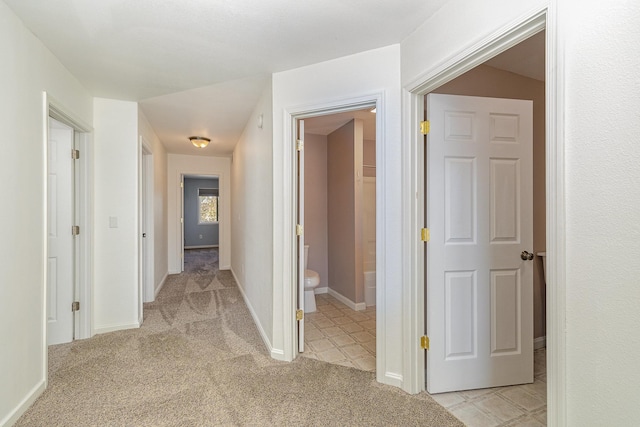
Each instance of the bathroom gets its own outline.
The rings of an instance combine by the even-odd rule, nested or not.
[[[375,370],[376,238],[376,168],[375,113],[368,109],[305,119],[304,152],[304,236],[308,251],[307,269],[319,275],[319,282],[315,289],[316,311],[311,313],[305,302],[305,356],[343,365],[371,371]]]

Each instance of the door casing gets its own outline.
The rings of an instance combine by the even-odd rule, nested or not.
[[[288,307],[290,316],[284,316],[284,340],[285,344],[283,360],[292,360],[298,356],[298,334],[295,313],[297,306],[297,237],[295,233],[295,223],[297,216],[298,199],[296,194],[297,176],[298,171],[296,164],[297,158],[294,154],[298,120],[319,116],[376,107],[376,160],[380,164],[378,182],[384,182],[384,136],[383,125],[384,112],[383,93],[377,93],[371,95],[304,107],[285,111],[285,122],[289,131],[285,133],[291,154],[289,158],[290,163],[291,203],[287,208],[290,225],[285,237],[290,249],[285,260],[285,279],[283,299],[283,307]],[[376,315],[377,319],[376,326],[376,374],[378,382],[385,382],[385,373],[383,368],[385,364],[385,341],[384,332],[385,300],[379,296],[384,295],[385,285],[385,266],[384,253],[385,237],[383,233],[384,215],[383,203],[384,197],[381,185],[376,185],[376,210],[379,216],[376,226],[376,255]]]
[[[551,0],[550,5],[534,10],[458,54],[446,62],[426,71],[416,80],[406,85],[403,90],[403,129],[407,130],[408,148],[403,154],[403,198],[407,203],[403,208],[409,211],[409,229],[416,232],[403,235],[403,247],[408,255],[403,273],[403,304],[407,326],[404,330],[403,340],[407,349],[404,362],[405,367],[403,388],[410,393],[417,393],[425,389],[424,365],[425,355],[420,346],[420,337],[424,332],[424,249],[417,232],[424,224],[424,149],[421,143],[423,137],[419,131],[419,123],[423,116],[424,95],[542,30],[546,28],[546,106],[546,170],[547,276],[547,417],[549,425],[564,425],[566,421],[566,386],[564,375],[566,364],[566,347],[564,331],[565,307],[565,258],[564,225],[565,221],[564,174],[564,121],[561,114],[564,104],[564,90],[562,48],[563,39],[558,35],[556,12],[557,0]]]
[[[48,129],[48,119],[52,117],[74,129],[74,145],[80,152],[80,157],[77,161],[74,180],[75,190],[75,214],[76,223],[80,228],[80,233],[74,242],[75,250],[74,266],[75,270],[74,290],[75,300],[80,303],[80,309],[74,317],[74,339],[81,339],[90,338],[93,334],[92,313],[93,309],[92,298],[93,283],[92,262],[92,251],[93,207],[91,190],[93,179],[92,169],[93,163],[92,129],[90,125],[85,123],[68,110],[58,101],[45,91],[43,95],[43,152],[44,188],[47,188],[46,178],[49,134]],[[48,257],[47,242],[48,230],[46,206],[48,206],[47,191],[43,191],[43,206],[45,206],[43,230],[43,244],[45,249],[43,253],[43,295],[46,302],[48,270],[46,261]],[[47,307],[45,303],[43,307],[44,315],[44,327],[46,332]],[[43,337],[44,354],[47,355],[47,333]],[[47,370],[47,357],[44,361],[45,373]]]

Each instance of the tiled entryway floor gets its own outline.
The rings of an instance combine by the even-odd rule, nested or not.
[[[523,426],[540,427],[546,425],[546,349],[542,348],[534,352],[534,383],[515,386],[437,394],[430,396],[447,409],[469,427],[510,426]]]
[[[354,311],[328,294],[317,294],[316,298],[317,312],[305,314],[305,351],[302,356],[368,371],[375,371],[376,338],[376,316],[375,307],[370,307],[363,311]],[[534,351],[534,383],[524,385],[465,391],[431,395],[431,397],[447,409],[469,427],[508,427],[523,426],[540,427],[546,425],[546,348]]]
[[[335,364],[352,367],[367,371],[375,371],[376,338],[376,316],[375,307],[370,307],[363,311],[354,311],[333,297],[328,294],[317,294],[316,299],[317,311],[313,313],[305,313],[305,350],[301,356],[317,359]]]

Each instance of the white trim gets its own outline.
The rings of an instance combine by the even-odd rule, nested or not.
[[[376,157],[377,161],[376,178],[376,267],[376,310],[377,314],[376,327],[376,380],[381,383],[398,385],[397,379],[385,374],[386,360],[386,341],[385,337],[386,311],[386,229],[385,201],[386,169],[385,140],[386,136],[385,123],[386,111],[385,92],[376,92],[355,97],[330,101],[322,103],[286,108],[283,112],[283,152],[282,163],[284,167],[282,178],[283,202],[282,229],[274,226],[274,242],[280,241],[284,243],[283,252],[280,258],[282,264],[278,265],[277,257],[274,263],[274,277],[280,269],[283,277],[276,280],[282,282],[282,306],[286,313],[294,313],[296,308],[295,253],[295,244],[296,238],[293,225],[296,217],[295,176],[296,171],[292,147],[296,132],[295,126],[296,120],[311,117],[361,109],[375,105],[377,109],[376,120]],[[282,316],[283,348],[282,360],[292,361],[297,355],[297,323],[292,315]],[[274,329],[280,326],[274,317]]]
[[[220,246],[218,245],[201,245],[199,246],[184,246],[185,251],[186,250],[191,249],[202,249],[217,248]]]
[[[49,129],[48,122],[50,116],[74,129],[74,146],[81,151],[80,158],[75,166],[75,172],[74,177],[76,189],[74,193],[75,219],[81,230],[80,234],[74,243],[75,252],[74,267],[76,271],[74,283],[74,299],[80,302],[80,309],[74,317],[74,339],[84,339],[93,336],[93,268],[92,236],[93,230],[93,160],[92,127],[70,111],[47,92],[43,90],[43,156],[42,160],[44,173],[43,212],[44,223],[43,228],[44,249],[43,290],[44,302],[47,295],[48,235],[47,164]],[[44,354],[43,369],[45,384],[48,371],[47,320],[46,303],[43,307],[43,350]]]
[[[162,279],[157,288],[155,289],[154,294],[154,298],[157,298],[158,295],[161,290],[165,284],[169,274],[167,273],[166,272]]]
[[[95,334],[102,334],[111,332],[124,330],[135,329],[140,328],[141,324],[142,323],[136,322],[135,323],[117,324],[112,325],[95,329]]]
[[[0,420],[0,426],[11,426],[15,424],[18,420],[33,404],[37,399],[45,390],[47,385],[46,381],[43,380],[34,386],[26,395],[15,408],[6,415],[4,419]]]
[[[543,336],[534,339],[534,343],[533,347],[535,351],[536,350],[547,347],[546,346],[546,338],[547,337]]]
[[[241,293],[245,303],[253,319],[255,325],[267,349],[273,358],[280,360],[282,360],[283,352],[279,350],[274,349],[257,315],[246,294],[242,285],[233,269],[231,269],[231,272]]]
[[[327,294],[329,289],[326,285],[325,287],[319,287],[314,289],[314,294],[318,295],[319,294]]]
[[[423,110],[422,105],[423,95],[546,27],[546,136],[547,252],[548,256],[547,331],[548,342],[547,369],[548,376],[547,419],[550,426],[566,424],[566,338],[564,333],[566,308],[565,269],[565,249],[564,226],[565,222],[564,119],[562,114],[564,106],[564,87],[563,38],[558,35],[557,20],[557,0],[551,0],[551,6],[537,9],[532,11],[464,50],[450,60],[427,71],[407,87],[403,94],[403,135],[411,140],[403,154],[403,206],[410,209],[403,219],[408,225],[403,228],[403,251],[405,262],[403,269],[403,304],[406,314],[403,318],[405,334],[403,338],[408,350],[405,362],[405,390],[414,393],[424,390],[424,351],[420,350],[418,340],[424,329],[423,250],[417,236],[417,230],[423,226],[422,171],[420,150],[422,145],[417,125]]]
[[[546,235],[547,269],[545,275],[547,286],[547,327],[546,331],[547,351],[547,420],[549,426],[564,426],[567,422],[566,355],[566,267],[565,228],[566,221],[565,184],[564,95],[565,91],[564,70],[564,34],[559,34],[557,21],[559,0],[551,0],[547,15],[546,48],[546,208]]]
[[[385,384],[393,386],[400,388],[402,388],[404,383],[404,379],[403,376],[398,374],[389,372],[385,372],[384,375],[385,380],[384,381]],[[382,381],[377,380],[381,383]]]
[[[327,293],[351,309],[355,311],[362,311],[366,309],[366,303],[356,303],[334,290],[329,287]]]
[[[155,300],[154,255],[155,250],[154,243],[154,200],[154,169],[153,152],[151,146],[143,135],[139,135],[139,160],[138,164],[139,184],[138,202],[139,208],[139,230],[138,235],[139,257],[139,264],[138,269],[139,273],[140,299],[141,301],[139,309],[140,317],[139,321],[142,323],[143,315],[143,302],[151,302]],[[142,238],[142,234],[145,230],[142,230],[142,224],[146,225],[145,226],[147,237]],[[142,259],[145,253],[144,247],[146,244],[146,260]],[[147,269],[142,269],[144,265]]]

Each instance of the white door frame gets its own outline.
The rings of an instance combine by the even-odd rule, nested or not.
[[[298,202],[296,194],[297,172],[295,153],[296,124],[297,120],[355,110],[376,107],[376,179],[376,291],[376,374],[378,382],[388,383],[389,379],[385,376],[386,356],[385,348],[386,344],[384,330],[386,311],[384,298],[386,286],[385,278],[386,268],[385,252],[386,238],[384,232],[385,216],[384,201],[385,164],[384,93],[375,93],[369,95],[285,110],[284,114],[285,128],[285,146],[289,147],[285,152],[285,173],[288,177],[289,188],[285,193],[285,223],[290,225],[284,229],[284,240],[289,249],[283,260],[283,294],[282,307],[288,308],[289,315],[284,316],[284,349],[283,360],[293,360],[298,354],[296,311],[297,275],[297,237],[295,231],[296,216]]]
[[[425,389],[424,365],[425,355],[419,345],[419,338],[424,332],[424,247],[418,236],[418,230],[424,226],[424,173],[422,136],[419,132],[419,122],[423,119],[424,95],[538,32],[546,28],[546,172],[547,274],[547,418],[549,425],[566,425],[566,384],[564,376],[566,364],[565,326],[565,247],[564,226],[565,222],[564,121],[562,115],[564,100],[562,38],[558,36],[556,10],[556,2],[552,0],[552,6],[538,9],[499,30],[440,65],[424,73],[420,78],[403,89],[403,128],[410,143],[402,145],[408,149],[403,152],[403,196],[405,212],[403,220],[410,225],[410,232],[403,235],[403,246],[407,254],[403,270],[403,305],[407,314],[402,320],[405,324],[403,341],[407,346],[405,362],[405,389],[414,394]]]
[[[143,302],[151,302],[155,300],[154,277],[154,205],[153,201],[154,185],[154,173],[153,154],[151,146],[144,136],[139,136],[139,143],[139,234],[138,238],[139,240],[139,279],[140,295],[139,320],[141,325],[143,319],[142,306]],[[147,237],[142,237],[144,232]]]
[[[45,91],[43,95],[43,152],[44,188],[47,189],[47,168],[49,129],[47,124],[50,116],[74,129],[74,145],[80,152],[80,157],[76,164],[75,175],[75,213],[76,223],[80,228],[80,233],[74,243],[75,247],[74,264],[75,271],[74,288],[75,300],[80,302],[80,308],[74,319],[74,339],[84,339],[93,336],[93,328],[92,315],[93,309],[92,298],[93,282],[92,261],[93,200],[91,190],[93,186],[93,160],[92,127],[72,113],[62,104]],[[48,257],[47,240],[48,233],[47,214],[48,199],[47,191],[43,191],[44,218],[43,232],[44,246],[43,281],[45,301],[47,294],[47,280],[48,274],[46,261]],[[44,330],[47,331],[47,310],[46,303],[43,307]],[[47,333],[43,337],[44,354],[47,355]],[[45,357],[45,373],[47,370],[47,362]]]

